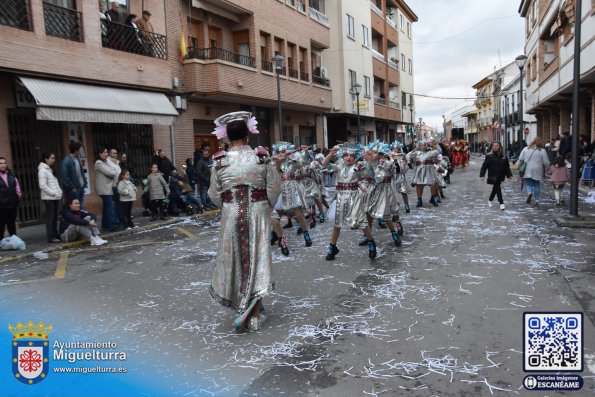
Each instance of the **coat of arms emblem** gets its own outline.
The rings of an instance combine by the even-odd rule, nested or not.
[[[49,370],[49,343],[48,334],[54,329],[51,324],[46,326],[42,321],[37,324],[30,321],[24,326],[20,321],[15,326],[9,325],[9,330],[13,334],[12,349],[12,366],[13,374],[18,381],[29,385],[38,383],[45,379]]]

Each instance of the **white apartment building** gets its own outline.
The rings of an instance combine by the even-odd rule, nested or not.
[[[397,139],[405,141],[406,129],[403,124],[410,124],[415,109],[409,106],[413,90],[412,25],[418,18],[403,0],[381,0],[361,1],[337,0],[331,4],[327,1],[326,12],[330,20],[337,21],[331,25],[331,48],[322,54],[322,61],[330,78],[333,102],[332,111],[327,115],[328,145],[332,146],[338,142],[349,141],[365,143],[375,139],[380,139],[388,142]],[[402,104],[403,82],[406,88],[405,110]],[[358,96],[354,87],[361,87]]]

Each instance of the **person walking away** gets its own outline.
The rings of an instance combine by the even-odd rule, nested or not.
[[[80,154],[81,144],[72,140],[69,145],[69,150],[70,154],[64,158],[61,164],[61,175],[63,191],[67,199],[75,197],[79,200],[80,206],[82,209],[84,206],[84,201],[85,189],[88,183],[80,158]]]
[[[203,205],[206,209],[210,209],[213,210],[218,208],[212,201],[208,194],[209,186],[210,188],[211,169],[213,164],[213,160],[210,155],[210,149],[207,145],[203,149],[201,158],[199,160],[195,165],[195,169],[198,181],[200,185],[200,198]]]
[[[121,217],[122,212],[121,209],[120,197],[118,189],[119,178],[122,172],[122,167],[118,159],[118,153],[116,148],[110,148],[109,151],[109,155],[107,159],[108,164],[113,168],[117,175],[112,183],[112,188],[113,192],[112,199],[113,199],[115,219],[119,225],[126,228],[126,220]]]
[[[229,138],[231,146],[227,152],[220,151],[216,155],[208,194],[221,208],[221,221],[217,262],[210,289],[211,296],[219,303],[236,309],[236,317],[233,322],[235,329],[241,329],[245,323],[250,331],[258,331],[265,319],[262,309],[262,297],[270,293],[274,288],[272,276],[272,254],[269,240],[272,210],[281,192],[280,176],[272,164],[269,156],[264,155],[260,156],[248,144],[248,135],[260,133],[256,127],[257,122],[250,112],[234,112],[219,117],[215,122],[217,126],[215,132],[218,139]]]
[[[170,195],[170,189],[163,176],[159,171],[157,164],[151,164],[150,173],[147,177],[147,183],[143,190],[149,194],[150,208],[152,215],[150,219],[152,221],[156,220],[158,215],[162,220],[166,219],[164,214],[163,203],[164,199]]]
[[[4,157],[0,157],[0,239],[4,238],[4,233],[5,229],[8,229],[8,237],[16,235],[16,221],[18,205],[22,194],[19,182],[12,170],[8,168],[6,159]]]
[[[98,149],[97,155],[97,159],[94,165],[95,175],[94,183],[96,195],[99,195],[102,200],[102,216],[101,227],[103,231],[114,232],[117,228],[117,221],[114,210],[113,201],[113,184],[114,178],[117,178],[119,174],[117,172],[108,162],[107,158],[109,157],[107,148]]]
[[[500,207],[501,210],[505,210],[505,207],[502,195],[501,184],[507,176],[511,181],[512,175],[508,159],[504,155],[502,145],[498,142],[494,142],[491,151],[486,157],[482,165],[480,172],[480,177],[483,181],[487,170],[487,183],[493,186],[489,197],[488,204],[491,208],[494,197],[497,196]]]
[[[100,237],[100,232],[96,223],[96,215],[81,209],[80,206],[80,202],[75,198],[71,198],[67,200],[62,212],[62,218],[60,224],[60,229],[61,237],[64,242],[70,242],[79,240],[83,238],[90,240],[90,244],[94,246],[99,246],[107,243],[108,242]]]
[[[548,175],[550,175],[550,180],[553,186],[556,202],[556,206],[564,205],[564,200],[563,191],[566,184],[570,179],[570,170],[571,169],[567,168],[565,160],[562,156],[558,155],[555,159],[553,163],[550,167],[548,171]]]
[[[135,227],[132,218],[131,212],[133,204],[136,199],[136,194],[137,190],[135,185],[131,182],[129,171],[124,169],[120,174],[117,188],[120,198],[120,219],[124,221],[123,226],[127,229]]]
[[[48,243],[57,243],[61,242],[58,231],[58,218],[60,201],[63,193],[58,180],[53,173],[52,167],[56,160],[55,153],[44,153],[38,167],[38,180],[41,193],[41,198],[45,206],[46,226],[46,234]]]
[[[528,195],[526,201],[527,205],[531,203],[533,196],[535,196],[535,207],[539,207],[540,193],[540,184],[545,175],[546,170],[551,166],[546,152],[543,146],[543,140],[537,136],[533,142],[522,150],[519,159],[519,164],[527,163],[526,168],[522,176],[525,184]]]

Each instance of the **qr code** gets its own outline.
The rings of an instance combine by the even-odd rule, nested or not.
[[[583,317],[582,313],[524,313],[524,371],[582,371],[582,362],[583,342],[582,324]]]

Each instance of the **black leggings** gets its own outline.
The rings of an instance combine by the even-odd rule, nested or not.
[[[492,191],[490,195],[489,200],[492,201],[496,195],[497,195],[499,203],[502,204],[503,204],[503,200],[500,183],[495,183],[493,186]]]
[[[4,237],[4,232],[7,227],[9,236],[16,235],[16,224],[17,210],[17,206],[13,207],[7,208],[0,208],[0,239]]]

